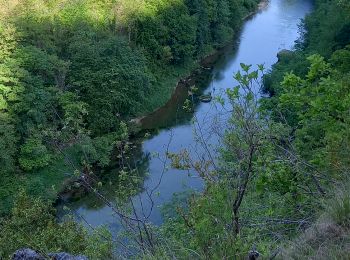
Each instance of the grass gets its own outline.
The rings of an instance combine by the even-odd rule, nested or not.
[[[325,211],[315,223],[298,238],[287,245],[285,249],[283,249],[277,259],[315,259],[319,260],[344,259],[350,259],[350,183],[341,189],[338,189],[332,199],[325,203]]]

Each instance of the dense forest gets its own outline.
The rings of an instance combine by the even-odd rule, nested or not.
[[[0,221],[0,258],[7,257],[20,248],[29,246],[42,253],[64,251],[74,254],[83,254],[93,259],[111,259],[114,237],[103,229],[90,233],[72,220],[61,223],[56,222],[52,201],[68,179],[97,167],[108,166],[114,150],[128,139],[128,126],[124,123],[131,118],[151,111],[165,102],[177,81],[195,67],[198,61],[226,43],[239,30],[243,18],[256,9],[258,0],[134,0],[75,1],[55,0],[36,0],[10,1],[2,0],[0,8],[0,165],[0,211],[3,217]],[[256,71],[249,65],[241,64],[242,70],[233,76],[239,84],[226,92],[231,114],[220,148],[219,162],[197,162],[187,153],[169,154],[173,167],[186,170],[192,167],[205,181],[205,192],[192,194],[164,207],[165,223],[157,228],[138,222],[139,239],[135,242],[141,259],[244,259],[250,251],[251,256],[261,255],[263,259],[344,259],[348,257],[350,242],[349,148],[350,144],[350,4],[345,0],[315,0],[314,11],[302,21],[300,38],[292,51],[284,51],[279,54],[279,61],[267,73],[261,64]],[[217,97],[218,104],[223,105],[223,101]],[[264,73],[263,82],[258,79]]]

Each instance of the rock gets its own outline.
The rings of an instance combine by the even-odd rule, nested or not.
[[[213,97],[212,97],[211,93],[208,94],[199,96],[199,100],[202,102],[207,103],[211,102]]]
[[[12,258],[12,260],[45,260],[46,258],[40,254],[33,250],[29,249],[20,249],[15,252]],[[76,256],[71,255],[67,253],[62,252],[60,253],[50,253],[46,256],[50,257],[50,259],[59,260],[87,260],[89,259],[85,256],[80,255]]]
[[[141,117],[139,118],[131,119],[128,124],[129,130],[138,129],[142,127],[142,121],[144,118],[145,117]]]
[[[19,249],[21,250],[17,250],[12,257],[12,260],[44,260],[46,259],[33,250],[29,249]]]
[[[69,254],[63,252],[61,253],[51,253],[47,255],[53,259],[58,260],[88,260],[88,258],[84,256],[80,255],[76,256],[73,256]]]
[[[251,260],[257,260],[259,258],[260,254],[260,253],[254,250],[253,250],[249,252],[248,259]]]
[[[249,252],[248,259],[249,260],[255,260],[259,259],[260,255],[260,253],[256,250],[256,246],[254,244],[252,248],[253,249]]]
[[[288,57],[292,55],[293,55],[293,51],[287,50],[288,49],[284,49],[277,53],[278,62],[280,62],[283,58]]]

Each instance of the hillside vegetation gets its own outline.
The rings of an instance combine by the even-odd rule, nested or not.
[[[325,211],[316,222],[299,237],[287,245],[278,256],[279,259],[344,259],[348,258],[348,254],[350,249],[350,203],[349,184],[335,190],[333,198],[325,203],[324,204]]]
[[[226,90],[227,101],[217,96],[217,106],[222,105],[231,113],[220,142],[218,158],[198,161],[186,150],[176,154],[168,153],[173,168],[196,171],[206,184],[203,192],[177,195],[172,203],[163,208],[165,223],[157,228],[139,219],[128,234],[132,253],[135,258],[148,259],[243,259],[259,255],[261,259],[347,259],[349,254],[350,188],[348,173],[350,166],[350,3],[340,0],[315,0],[315,9],[302,23],[302,34],[293,51],[280,53],[279,62],[267,73],[263,65],[259,65],[255,71],[251,65],[241,64],[241,71],[234,74],[238,86]],[[127,139],[127,128],[122,119],[139,113],[145,107],[150,107],[153,94],[165,86],[162,82],[177,77],[201,57],[226,41],[238,27],[242,17],[255,7],[256,1],[183,1],[179,0],[99,1],[31,1],[8,2],[3,11],[9,18],[1,22],[0,52],[1,122],[0,158],[2,166],[0,193],[3,198],[22,185],[32,194],[47,194],[49,179],[61,180],[63,175],[51,170],[60,162],[59,151],[71,152],[70,163],[80,165],[88,172],[91,165],[107,166],[112,148]],[[52,238],[46,247],[51,250],[64,250],[74,253],[84,253],[93,259],[110,258],[114,240],[105,231],[97,231],[97,237],[88,235],[74,222],[56,223],[49,206],[38,199],[28,198],[21,192],[10,215],[1,222],[0,246],[6,250],[0,257],[10,255],[14,249],[30,244],[28,239],[17,235],[19,230],[34,230],[34,249],[45,251],[41,238]],[[191,109],[191,102],[187,102],[184,109]],[[261,74],[265,75],[262,83],[260,79]]]
[[[239,29],[243,17],[257,8],[257,0],[199,0],[195,1],[179,0],[105,0],[101,1],[87,0],[0,0],[0,192],[0,214],[8,212],[16,192],[21,186],[32,195],[54,198],[67,177],[71,177],[76,170],[84,169],[88,173],[91,166],[105,167],[109,164],[112,151],[126,137],[126,126],[122,122],[138,115],[146,113],[165,103],[179,79],[195,67],[198,60],[230,40]]]

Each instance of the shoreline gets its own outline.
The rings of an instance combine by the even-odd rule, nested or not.
[[[162,110],[171,101],[173,97],[180,88],[186,87],[190,86],[193,81],[203,70],[207,70],[212,68],[212,66],[232,43],[237,40],[237,34],[241,31],[237,31],[230,40],[223,44],[223,46],[217,48],[199,60],[194,62],[199,66],[195,69],[189,72],[189,75],[184,77],[180,78],[174,88],[170,96],[165,104],[146,114],[135,118],[130,119],[128,122],[133,128],[139,128],[141,131],[147,129],[147,130],[152,130],[148,128],[143,128],[145,120],[153,116]],[[241,19],[243,23],[250,19],[255,15],[267,8],[271,0],[261,0],[257,7],[255,11],[251,12]]]

